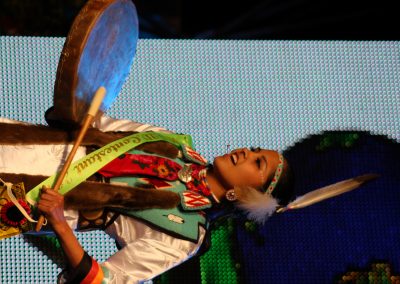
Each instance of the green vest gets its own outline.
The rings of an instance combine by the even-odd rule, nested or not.
[[[179,180],[174,181],[162,181],[157,186],[158,189],[163,190],[169,190],[179,194],[181,198],[181,202],[178,207],[170,209],[149,209],[143,210],[113,209],[113,210],[132,217],[137,218],[151,224],[172,235],[195,242],[198,242],[199,224],[207,229],[207,224],[205,214],[201,211],[212,206],[211,201],[198,193],[188,191],[184,183]],[[111,183],[116,182],[131,186],[140,186],[140,184],[148,184],[148,179],[141,177],[116,177],[111,179]],[[186,147],[182,145],[181,149],[184,157],[184,160],[178,158],[173,160],[183,166],[185,164],[185,160],[194,163],[203,164],[187,154]],[[188,194],[196,199],[202,198],[205,204],[201,206],[192,207],[188,206]],[[153,155],[136,150],[132,150],[127,153]]]

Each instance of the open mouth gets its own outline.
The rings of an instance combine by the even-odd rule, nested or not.
[[[232,153],[230,157],[231,161],[232,161],[233,165],[236,165],[238,161],[239,158],[237,153]]]

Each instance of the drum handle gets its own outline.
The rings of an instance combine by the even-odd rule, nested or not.
[[[101,105],[106,93],[106,89],[104,87],[100,87],[96,92],[94,96],[88,111],[77,138],[70,153],[67,158],[66,162],[65,162],[61,171],[57,178],[56,182],[52,190],[58,191],[67,172],[70,165],[71,164],[77,150],[80,145],[87,130],[91,124],[97,112]],[[41,228],[45,219],[42,214],[39,218],[35,229],[37,233]]]

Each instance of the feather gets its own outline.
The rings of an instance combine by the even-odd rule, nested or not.
[[[265,194],[254,188],[248,187],[235,187],[235,192],[237,196],[237,201],[236,206],[244,212],[248,219],[252,220],[259,224],[264,224],[267,219],[275,212],[278,205],[278,201],[269,194]]]
[[[376,174],[366,174],[352,178],[335,183],[312,191],[302,196],[298,197],[292,202],[285,207],[278,209],[277,212],[283,212],[289,209],[296,209],[303,208],[316,203],[324,200],[344,193],[350,191],[359,187],[363,184],[376,178],[380,176]]]

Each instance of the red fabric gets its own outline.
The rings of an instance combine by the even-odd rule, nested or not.
[[[98,171],[99,173],[108,178],[112,177],[121,176],[129,176],[142,175],[159,177],[163,179],[172,181],[178,179],[177,172],[183,167],[173,161],[168,159],[155,156],[147,155],[125,154],[115,159],[104,167]]]
[[[90,270],[86,276],[80,283],[83,284],[88,284],[95,283],[94,280],[98,278],[98,274],[101,273],[102,275],[102,272],[98,263],[92,258],[92,263],[91,268]]]
[[[182,166],[176,162],[167,158],[150,155],[128,154],[124,154],[111,162],[98,171],[102,175],[107,178],[125,176],[146,176],[155,177],[163,180],[174,181],[178,179],[178,173],[182,168]],[[191,175],[192,177],[192,181],[186,183],[186,187],[190,190],[199,192],[207,196],[211,194],[204,177],[200,177],[199,172],[205,168],[204,165],[190,164],[192,171]]]

